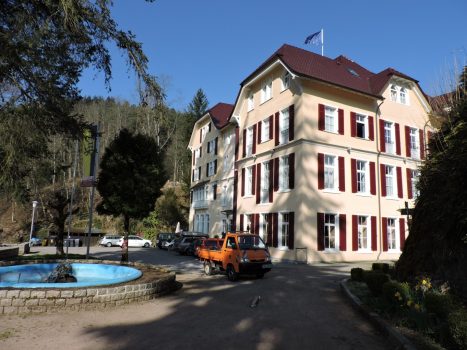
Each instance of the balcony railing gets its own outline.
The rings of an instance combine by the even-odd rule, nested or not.
[[[192,206],[193,209],[204,209],[208,208],[209,201],[205,200],[196,200],[198,201],[193,201]]]

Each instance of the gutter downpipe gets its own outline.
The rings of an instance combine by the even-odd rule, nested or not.
[[[380,162],[380,158],[381,154],[380,143],[379,136],[380,138],[380,125],[379,121],[380,107],[384,102],[384,98],[376,107],[375,114],[376,134],[375,136],[377,152],[376,168],[377,186],[378,211],[378,221],[377,225],[379,228],[379,233],[378,237],[379,241],[379,252],[377,256],[377,261],[379,261],[382,253],[382,237],[381,204],[381,185]]]

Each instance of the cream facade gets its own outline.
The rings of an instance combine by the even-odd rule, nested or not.
[[[429,105],[417,82],[412,78],[391,69],[375,74],[341,56],[333,60],[285,45],[243,82],[230,119],[238,128],[238,148],[233,177],[237,185],[233,211],[232,229],[257,233],[266,241],[274,258],[306,262],[329,261],[350,261],[398,258],[407,236],[407,215],[400,215],[406,201],[411,208],[417,193],[415,187],[419,167],[425,156],[425,144],[431,128],[428,122]]]

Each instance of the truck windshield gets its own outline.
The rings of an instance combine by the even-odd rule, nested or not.
[[[249,236],[242,236],[238,237],[239,248],[242,250],[255,249],[266,249],[266,246],[263,241],[259,236],[255,236],[251,235]]]

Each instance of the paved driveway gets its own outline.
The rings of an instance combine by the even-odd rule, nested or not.
[[[0,327],[25,327],[35,349],[47,348],[90,349],[289,349],[388,349],[395,348],[362,317],[354,311],[340,293],[338,282],[348,274],[350,266],[346,264],[322,264],[318,266],[287,264],[276,264],[273,270],[262,279],[242,278],[236,283],[229,282],[224,275],[204,276],[199,263],[192,258],[179,256],[173,253],[152,248],[148,249],[130,249],[130,260],[151,263],[159,263],[172,266],[177,272],[177,279],[184,284],[183,288],[172,295],[144,303],[125,306],[121,308],[104,311],[65,313],[20,317],[9,317]],[[91,248],[91,255],[107,259],[119,259],[119,248]],[[25,347],[28,339],[12,336],[0,342],[9,349]],[[254,297],[261,297],[256,307],[250,307]],[[66,334],[66,340],[61,335],[58,343],[52,340],[60,334]],[[70,248],[70,252],[79,252],[77,248]],[[40,248],[44,251],[51,248]]]

